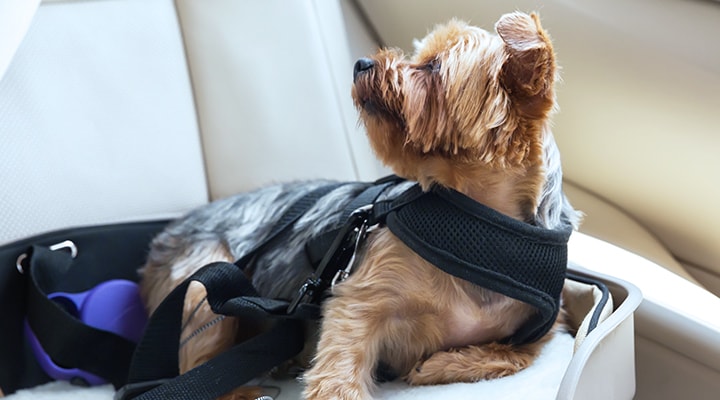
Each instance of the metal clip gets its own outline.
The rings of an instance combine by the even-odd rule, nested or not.
[[[353,230],[356,232],[355,242],[351,256],[345,268],[337,271],[331,282],[331,288],[333,288],[336,284],[341,282],[348,278],[354,267],[358,250],[363,241],[366,236],[368,227],[367,220],[368,219],[364,219],[361,225]]]
[[[69,249],[70,254],[73,259],[77,257],[78,251],[77,246],[71,240],[67,240],[51,245],[48,247],[51,251],[55,251],[63,249]],[[27,253],[23,253],[18,256],[16,263],[16,268],[20,274],[24,274],[24,268],[22,264],[27,257],[28,257]]]
[[[373,205],[368,205],[359,208],[351,213],[343,230],[338,234],[330,248],[326,253],[315,272],[308,278],[298,291],[288,307],[287,313],[290,314],[294,312],[299,304],[306,301],[315,301],[329,287],[341,282],[348,277],[352,270],[355,262],[357,252],[367,234]],[[344,269],[339,269],[332,275],[333,269],[326,269],[343,265],[342,258],[347,254],[351,255]],[[348,252],[352,249],[352,253]]]

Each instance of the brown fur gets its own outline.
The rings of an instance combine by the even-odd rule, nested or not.
[[[497,36],[455,20],[438,27],[423,40],[413,59],[405,59],[397,50],[383,50],[372,57],[373,67],[357,75],[352,93],[373,148],[379,158],[401,176],[418,181],[426,189],[436,184],[451,188],[518,220],[533,220],[544,182],[543,145],[555,99],[553,89],[556,71],[552,46],[536,15],[514,13],[503,16],[496,26]],[[366,399],[372,396],[373,374],[379,362],[387,363],[409,383],[420,385],[475,381],[510,375],[530,365],[552,333],[534,343],[516,346],[497,344],[498,340],[510,336],[534,311],[529,305],[479,287],[444,273],[417,255],[385,228],[373,232],[353,275],[334,288],[333,296],[326,302],[320,336],[312,368],[304,374],[306,399]],[[230,346],[235,335],[238,322],[226,319],[208,329],[212,334],[187,344],[180,353],[183,372]],[[210,244],[188,256],[197,265],[230,257],[219,245]],[[160,300],[153,298],[154,285],[178,284],[169,276],[152,276],[144,294],[152,310]],[[216,317],[204,306],[191,317],[184,334],[194,331]],[[203,289],[190,288],[185,318],[204,297]],[[257,388],[241,388],[226,398],[251,399],[258,395]]]
[[[356,273],[343,284],[337,287],[333,297],[327,303],[315,367],[305,374],[307,398],[330,399],[363,399],[369,397],[373,385],[372,378],[377,362],[381,360],[405,376],[407,381],[414,384],[426,384],[480,380],[498,374],[496,365],[503,359],[493,361],[493,354],[481,345],[511,335],[531,312],[531,308],[525,304],[479,288],[467,282],[444,273],[415,254],[388,231],[382,231],[373,238],[365,259]],[[492,368],[486,370],[480,365],[464,364],[464,372],[448,380],[446,368],[431,361],[448,351],[455,353],[469,344],[478,344],[477,349],[487,353],[487,363]],[[532,356],[523,362],[527,365],[541,345],[537,343],[523,347]],[[513,372],[519,369],[522,363],[518,363]],[[363,379],[348,379],[349,375]],[[427,366],[422,360],[427,358]]]

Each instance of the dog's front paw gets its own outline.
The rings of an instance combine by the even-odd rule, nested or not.
[[[361,388],[356,387],[344,380],[338,379],[330,379],[319,384],[308,383],[303,393],[303,398],[307,400],[367,400],[370,398]]]
[[[334,363],[333,368],[328,370],[316,365],[305,373],[302,379],[305,386],[303,393],[303,398],[307,400],[367,400],[371,399],[370,392],[370,388],[363,384],[363,380],[358,379],[360,374],[355,373],[351,370],[340,371]]]

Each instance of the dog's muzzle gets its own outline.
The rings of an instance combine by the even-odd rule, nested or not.
[[[353,82],[355,82],[360,74],[373,68],[375,64],[374,61],[368,58],[359,58],[354,65],[353,74]]]

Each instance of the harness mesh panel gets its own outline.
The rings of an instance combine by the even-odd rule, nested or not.
[[[542,319],[530,322],[541,326],[525,326],[510,340],[514,342],[527,342],[537,340],[550,329],[559,310],[559,301],[564,281],[567,262],[567,242],[570,232],[569,224],[560,230],[550,230],[539,228],[505,216],[457,192],[444,189],[436,189],[419,195],[416,187],[413,200],[392,212],[387,219],[388,228],[420,256],[446,272],[486,288],[535,306],[539,312]]]

